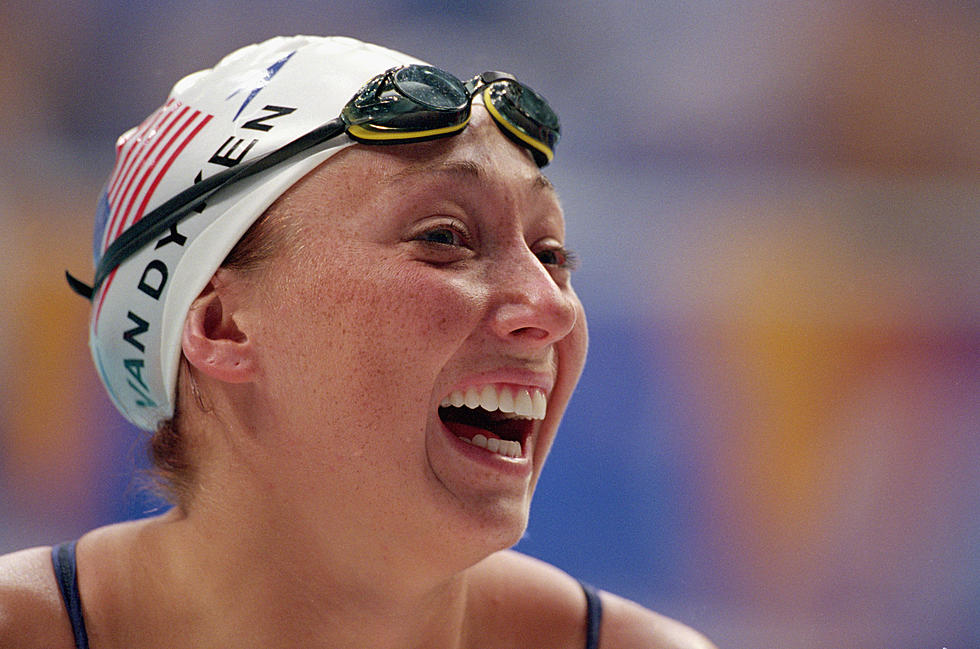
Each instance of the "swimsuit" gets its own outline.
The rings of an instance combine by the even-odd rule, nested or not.
[[[52,550],[52,560],[55,574],[63,600],[67,610],[71,624],[75,641],[76,649],[89,649],[88,640],[82,610],[77,577],[75,555],[75,541],[56,545]]]
[[[68,613],[75,641],[76,649],[89,649],[88,640],[82,610],[77,578],[75,548],[76,542],[72,541],[55,546],[52,550],[52,562],[61,595]],[[597,649],[602,612],[601,601],[595,588],[583,582],[579,582],[585,593],[587,602],[586,627],[586,649]]]
[[[602,606],[598,591],[592,586],[584,582],[578,581],[585,593],[587,602],[586,629],[586,644],[585,649],[598,649],[599,643],[599,635],[602,613]]]

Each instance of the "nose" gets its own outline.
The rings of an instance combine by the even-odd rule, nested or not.
[[[520,344],[533,348],[545,347],[564,338],[573,330],[578,316],[577,299],[570,286],[560,284],[548,269],[526,245],[509,258],[496,261],[492,281],[494,299],[490,319],[490,326],[495,335],[506,342]]]

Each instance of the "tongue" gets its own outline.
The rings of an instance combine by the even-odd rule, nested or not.
[[[481,434],[488,438],[494,438],[501,439],[499,436],[488,430],[480,427],[467,424],[461,422],[449,421],[444,421],[445,427],[458,437],[470,440],[477,434]]]

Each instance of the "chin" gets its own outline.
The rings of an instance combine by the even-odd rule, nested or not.
[[[468,566],[478,562],[490,555],[513,546],[522,538],[527,528],[529,508],[527,499],[522,502],[508,502],[482,503],[465,507],[456,521],[435,532],[446,542],[445,551],[456,553],[462,552],[461,560]]]
[[[487,531],[486,536],[488,543],[488,548],[491,553],[511,547],[518,543],[523,536],[527,528],[528,520],[528,515],[525,510],[522,514],[517,514],[507,517],[507,520],[501,521],[493,528]]]

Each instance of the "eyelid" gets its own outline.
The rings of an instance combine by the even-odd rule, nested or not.
[[[416,238],[428,232],[441,229],[449,229],[455,231],[463,239],[468,242],[472,239],[469,227],[459,218],[447,215],[439,215],[441,216],[428,217],[417,223],[410,235],[411,238]]]
[[[542,261],[544,265],[564,270],[573,271],[579,266],[579,258],[577,253],[573,250],[565,246],[557,237],[550,236],[542,239],[532,248],[533,253],[537,256],[550,252],[556,254],[564,260],[560,263],[554,264],[547,264]]]

